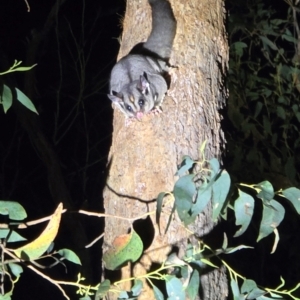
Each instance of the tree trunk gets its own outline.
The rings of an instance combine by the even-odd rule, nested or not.
[[[207,140],[206,158],[219,157],[225,142],[220,126],[220,109],[225,103],[226,94],[222,76],[226,72],[228,57],[228,48],[224,23],[224,3],[220,0],[202,0],[186,1],[172,0],[171,4],[177,21],[177,31],[170,64],[177,67],[172,70],[170,90],[163,104],[163,114],[145,116],[141,122],[135,121],[128,126],[124,125],[124,116],[116,109],[114,113],[112,146],[110,152],[110,167],[104,195],[105,212],[112,215],[133,218],[156,210],[155,198],[161,191],[172,191],[176,180],[175,173],[183,155],[189,155],[194,159],[199,159],[199,146]],[[179,257],[191,234],[175,216],[166,235],[159,234],[155,219],[155,214],[151,214],[151,221],[142,225],[145,233],[151,240],[144,250],[144,254],[140,261],[132,270],[128,267],[122,268],[122,278],[147,273],[154,263],[162,263],[175,245],[179,248]],[[126,55],[134,45],[147,39],[151,29],[151,20],[150,7],[146,0],[138,1],[128,0],[121,48],[119,57]],[[227,280],[223,270],[219,269],[202,278],[203,299],[227,299]],[[106,218],[104,245],[110,246],[115,237],[128,232],[132,222],[113,218]],[[208,233],[214,227],[208,210],[198,218],[192,230],[201,236]],[[155,299],[148,288],[139,299]],[[162,215],[161,225],[163,233],[169,216]],[[155,230],[151,237],[151,229]]]

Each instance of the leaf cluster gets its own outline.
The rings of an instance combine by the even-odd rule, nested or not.
[[[286,11],[286,16],[267,5],[265,1],[256,0],[254,1],[237,1],[231,2],[231,6],[228,25],[230,49],[229,74],[228,78],[229,96],[227,115],[230,121],[230,125],[227,129],[228,153],[228,166],[231,174],[235,174],[244,181],[253,182],[253,178],[260,180],[264,178],[269,178],[273,181],[281,175],[285,180],[285,186],[298,183],[300,178],[297,169],[300,163],[298,154],[300,145],[299,123],[300,119],[299,93],[300,89],[299,80],[299,60],[298,37],[299,31],[297,23],[297,9],[287,2],[282,1],[281,5]]]
[[[6,216],[8,221],[0,224],[1,275],[2,275],[0,299],[11,300],[15,286],[22,274],[25,266],[55,285],[59,288],[64,296],[69,299],[61,287],[62,284],[67,285],[73,285],[82,289],[84,294],[88,292],[88,288],[78,283],[64,282],[53,279],[42,273],[41,270],[59,265],[66,267],[64,260],[77,264],[81,264],[80,260],[76,254],[70,249],[63,249],[56,251],[53,250],[53,242],[57,234],[60,225],[61,215],[63,211],[62,204],[58,206],[55,212],[52,216],[39,220],[23,223],[27,216],[25,209],[18,202],[12,201],[6,201],[0,200],[0,215]],[[32,241],[28,242],[26,238],[19,234],[19,230],[24,229],[42,222],[46,220],[50,220],[44,230],[37,238]],[[54,261],[51,265],[45,266],[42,264],[44,259],[50,259]],[[23,246],[11,249],[15,243],[26,242]]]
[[[14,99],[13,95],[16,94],[16,100],[20,102],[22,104],[28,109],[32,111],[37,114],[38,114],[37,110],[32,102],[22,91],[15,87],[13,88],[8,87],[7,85],[3,84],[0,88],[0,104],[2,104],[4,112],[7,113],[7,112],[12,105]],[[14,65],[8,70],[4,72],[0,73],[0,76],[3,75],[14,72],[30,71],[29,70],[36,66],[36,64],[30,67],[19,67],[19,65],[23,62],[21,61],[16,61],[15,59]]]
[[[177,214],[182,223],[186,226],[192,224],[201,213],[211,206],[211,216],[215,222],[220,218],[226,219],[228,210],[233,210],[238,228],[234,237],[242,236],[248,228],[254,215],[254,206],[260,204],[263,210],[257,239],[257,243],[274,232],[275,239],[272,252],[275,252],[279,239],[278,228],[285,216],[285,209],[280,201],[284,200],[293,206],[296,212],[300,215],[300,207],[298,199],[300,199],[300,190],[294,187],[276,191],[268,180],[254,185],[242,184],[235,188],[237,193],[232,193],[230,176],[225,170],[220,168],[219,162],[215,159],[199,161],[194,161],[190,156],[185,156],[176,173],[179,177],[174,186],[173,191],[160,193],[157,198],[157,205],[156,218],[158,225],[164,209],[165,199],[173,198],[174,205],[168,224],[174,219],[173,214]],[[235,299],[271,299],[275,297],[279,299],[284,295],[288,295],[294,299],[298,299],[291,294],[300,287],[298,285],[291,290],[286,290],[283,283],[276,289],[259,287],[253,280],[245,278],[232,269],[219,255],[224,254],[230,254],[241,249],[253,247],[242,245],[229,248],[226,236],[221,248],[213,250],[200,240],[197,248],[191,243],[187,245],[184,257],[180,258],[173,252],[164,264],[158,269],[145,275],[127,279],[122,281],[146,279],[154,289],[155,299],[166,299],[163,293],[151,280],[164,280],[167,299],[172,299],[173,295],[177,299],[196,299],[200,288],[200,276],[203,269],[209,267],[217,267],[210,259],[216,256],[227,269],[230,275],[232,292]],[[118,299],[136,299],[139,293],[134,296],[132,291],[123,291]],[[119,247],[113,247],[116,254],[129,246],[119,243]],[[111,262],[118,260],[119,265],[121,256],[115,258],[111,255]],[[243,281],[239,288],[239,279]],[[127,258],[123,256],[123,263]],[[167,225],[165,232],[169,229]],[[109,256],[104,253],[105,258]],[[132,258],[132,262],[137,260]],[[118,286],[119,282],[114,284]]]

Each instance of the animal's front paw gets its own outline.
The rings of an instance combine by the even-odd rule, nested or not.
[[[157,106],[155,107],[148,113],[152,114],[157,115],[163,112],[161,108],[161,106]]]

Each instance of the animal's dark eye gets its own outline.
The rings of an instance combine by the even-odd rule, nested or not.
[[[126,109],[129,111],[132,111],[132,107],[130,105],[126,105]]]
[[[145,103],[144,99],[139,99],[138,103],[140,107],[143,107]]]

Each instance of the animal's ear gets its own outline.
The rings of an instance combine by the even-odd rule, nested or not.
[[[140,76],[140,79],[137,85],[137,89],[141,91],[142,94],[147,94],[149,91],[149,83],[146,72],[144,72],[143,75]]]
[[[112,90],[111,94],[108,94],[109,99],[114,103],[118,103],[123,102],[123,95],[120,93],[113,91]]]

